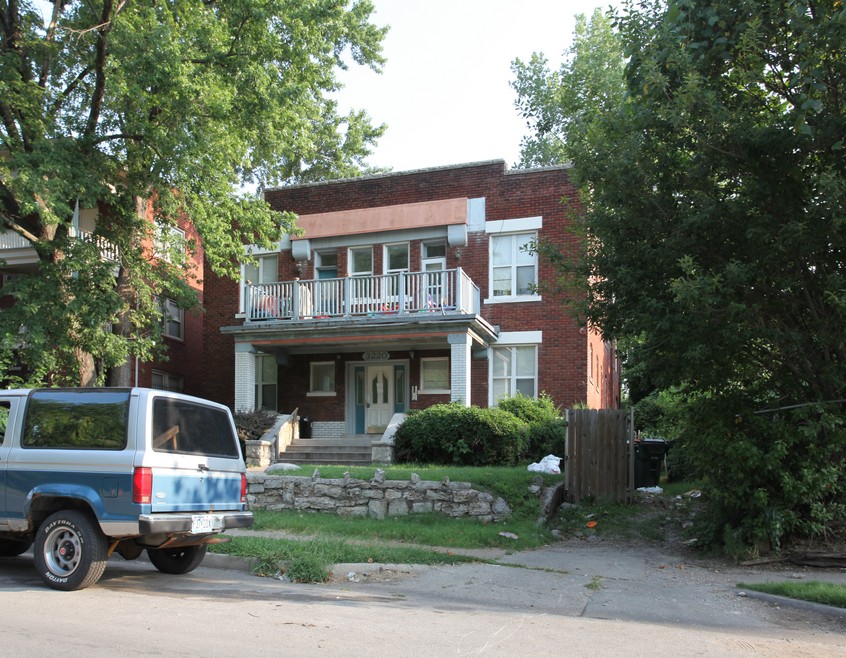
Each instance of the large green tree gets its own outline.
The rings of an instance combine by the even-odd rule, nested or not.
[[[156,236],[166,236],[180,214],[190,219],[198,231],[208,264],[218,273],[235,275],[243,243],[268,243],[292,228],[293,217],[271,212],[263,201],[243,190],[287,181],[356,175],[383,127],[374,127],[364,111],[341,115],[331,94],[338,88],[337,71],[352,62],[379,70],[384,29],[369,23],[373,8],[369,0],[145,0],[55,0],[51,2],[0,0],[0,230],[27,238],[38,253],[38,266],[3,288],[16,302],[0,314],[0,378],[9,381],[9,365],[24,362],[28,383],[88,384],[103,381],[107,369],[125,363],[130,353],[150,359],[157,342],[161,314],[154,295],[166,295],[185,307],[197,302],[189,284],[190,262],[183,245],[152,265],[141,248]],[[78,208],[100,207],[95,239],[80,240],[72,222]],[[117,266],[100,255],[104,240],[120,249]]]
[[[588,138],[573,145],[574,172],[584,191],[586,240],[582,274],[592,282],[584,314],[607,334],[637,346],[631,354],[644,377],[682,394],[681,425],[692,462],[707,480],[712,504],[700,537],[733,549],[775,547],[790,534],[828,535],[844,530],[846,493],[846,414],[846,177],[846,9],[840,0],[671,0],[626,4],[615,23],[626,46],[626,99],[592,122]]]
[[[534,53],[527,63],[517,58],[512,64],[514,80],[510,83],[517,95],[516,108],[526,121],[529,132],[522,142],[520,160],[517,166],[522,168],[563,164],[569,162],[578,143],[588,138],[589,129],[594,119],[617,108],[622,101],[625,92],[623,46],[619,34],[613,29],[611,16],[596,8],[589,21],[584,14],[577,14],[571,45],[563,52],[562,62],[558,70],[552,70],[544,53]]]

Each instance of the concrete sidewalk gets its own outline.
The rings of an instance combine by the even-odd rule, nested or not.
[[[846,632],[846,611],[839,609],[737,590],[736,584],[797,579],[830,581],[846,585],[846,569],[813,569],[745,568],[718,561],[702,560],[692,555],[680,555],[652,546],[601,541],[570,541],[557,543],[538,550],[509,553],[501,550],[463,551],[494,562],[436,566],[373,564],[339,564],[333,569],[334,582],[348,588],[391,594],[397,601],[446,609],[477,609],[530,610],[550,614],[599,619],[611,619],[723,629],[769,631],[780,628],[815,628],[823,631]],[[204,565],[249,570],[248,563],[226,556],[208,554]],[[266,534],[248,531],[239,534]]]

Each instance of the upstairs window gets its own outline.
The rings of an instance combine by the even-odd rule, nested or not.
[[[384,250],[384,273],[388,274],[403,271],[408,271],[409,267],[409,243],[402,243],[400,244],[385,245]]]
[[[373,274],[373,251],[371,246],[361,247],[350,248],[348,260],[349,266],[349,271],[352,276],[365,276]]]
[[[278,281],[278,253],[267,254],[254,256],[252,262],[242,264],[242,270],[240,292],[240,309],[242,313],[245,310],[246,286],[252,284],[259,284],[274,283]]]
[[[537,255],[528,250],[537,237],[536,233],[519,234],[499,235],[491,236],[490,243],[490,255],[491,271],[490,276],[492,297],[509,297],[533,295],[535,286],[537,282]]]
[[[184,260],[186,245],[185,231],[174,226],[167,226],[156,224],[154,230],[154,254],[156,258],[164,260],[171,263],[178,264]]]

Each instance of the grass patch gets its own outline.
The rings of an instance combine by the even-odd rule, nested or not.
[[[238,536],[228,543],[210,545],[210,552],[233,555],[255,561],[254,573],[264,576],[287,575],[294,582],[314,583],[327,581],[331,574],[331,568],[334,564],[350,562],[356,563],[367,562],[402,564],[454,564],[479,560],[474,558],[413,547],[356,544],[336,539],[287,540],[248,536]]]
[[[642,511],[635,505],[597,503],[593,505],[581,505],[562,510],[558,517],[559,530],[562,536],[586,536],[591,534],[628,539],[640,538],[655,539],[662,539],[661,520],[652,518],[638,522],[638,518]]]
[[[846,608],[846,585],[816,581],[782,581],[778,582],[758,583],[738,583],[736,587],[785,597],[842,608]]]
[[[254,530],[281,531],[307,536],[341,540],[345,538],[371,542],[399,542],[429,546],[463,548],[469,549],[498,548],[521,550],[540,547],[552,541],[552,533],[546,528],[536,526],[536,519],[513,519],[495,524],[484,524],[472,519],[456,519],[436,514],[415,515],[404,517],[392,517],[382,520],[367,518],[350,518],[327,514],[287,512],[272,512],[256,510],[254,514]],[[517,539],[502,536],[503,531],[517,535]]]

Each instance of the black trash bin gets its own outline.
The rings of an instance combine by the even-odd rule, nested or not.
[[[635,488],[648,487],[654,487],[659,484],[662,462],[669,448],[668,444],[664,439],[656,438],[648,438],[635,442]]]
[[[308,439],[312,438],[312,422],[308,416],[304,416],[299,418],[299,438],[304,439]]]

